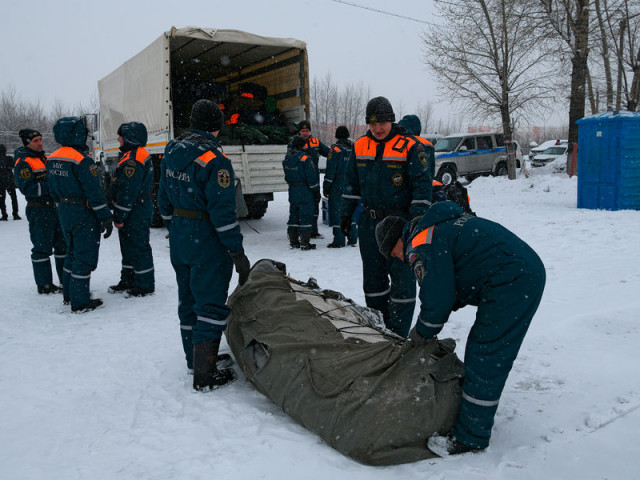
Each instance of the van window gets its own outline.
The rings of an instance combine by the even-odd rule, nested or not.
[[[496,134],[495,136],[496,146],[499,147],[503,147],[505,146],[504,139],[504,135],[502,134]]]
[[[464,141],[461,146],[465,146],[467,150],[467,151],[476,149],[475,142],[475,138],[473,137],[466,137],[464,140]]]
[[[477,147],[479,150],[484,149],[489,149],[493,148],[491,136],[481,136],[477,137]]]

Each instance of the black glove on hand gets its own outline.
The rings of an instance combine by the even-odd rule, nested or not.
[[[341,218],[340,225],[340,229],[343,234],[347,237],[349,236],[351,230],[351,226],[352,220],[351,222],[351,217],[346,217],[346,216]]]
[[[324,197],[328,198],[329,196],[329,191],[327,190],[323,190],[323,193],[322,193]]]
[[[320,190],[315,190],[313,191],[314,199],[317,203],[318,202],[322,199],[321,198]]]
[[[113,224],[111,218],[103,220],[100,221],[100,233],[104,233],[103,238],[106,239],[110,236],[113,230]]]
[[[428,339],[424,337],[420,334],[417,331],[415,327],[410,330],[408,338],[414,343],[418,346],[422,346],[427,344],[431,342],[432,341],[436,340],[436,337],[434,336]]]
[[[239,252],[234,252],[230,253],[236,270],[239,276],[239,285],[243,285],[248,278],[250,270],[250,264],[249,260],[243,251]]]

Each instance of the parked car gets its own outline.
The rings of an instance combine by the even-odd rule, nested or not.
[[[507,175],[506,151],[503,133],[492,133],[454,134],[440,138],[434,147],[436,160],[436,180],[444,184],[452,183],[459,177],[464,177],[469,181],[481,175]],[[516,163],[520,167],[520,160]]]
[[[544,142],[536,147],[532,147],[529,152],[529,160],[531,161],[535,155],[542,153],[549,148],[556,145],[568,145],[568,140],[554,139]]]
[[[540,167],[545,165],[562,157],[566,161],[567,158],[568,144],[560,144],[548,148],[541,153],[535,154],[531,160],[532,167]]]

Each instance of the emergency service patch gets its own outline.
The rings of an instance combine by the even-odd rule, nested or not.
[[[98,175],[98,169],[96,165],[95,164],[89,167],[89,172],[95,177],[99,176]]]
[[[426,153],[423,150],[418,153],[418,157],[420,161],[424,167],[427,167],[428,163],[428,157]]]
[[[218,184],[223,188],[227,188],[230,186],[231,180],[231,176],[229,171],[225,169],[220,169],[217,173]]]
[[[391,180],[394,186],[399,187],[403,184],[403,175],[400,173],[395,173],[391,178]]]
[[[417,278],[419,284],[421,285],[422,282],[425,274],[425,268],[421,261],[417,261],[414,268],[414,272]]]
[[[30,178],[32,173],[31,169],[27,168],[24,168],[20,170],[20,177],[25,180]]]
[[[135,173],[135,167],[131,166],[126,166],[124,170],[125,176],[128,178],[132,178]]]

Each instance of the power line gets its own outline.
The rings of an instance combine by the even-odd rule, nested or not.
[[[432,26],[435,26],[435,24],[422,20],[406,16],[384,11],[377,9],[356,4],[351,2],[347,2],[342,0],[333,0],[334,2],[343,4],[371,11],[385,15],[392,16],[424,24]]]

